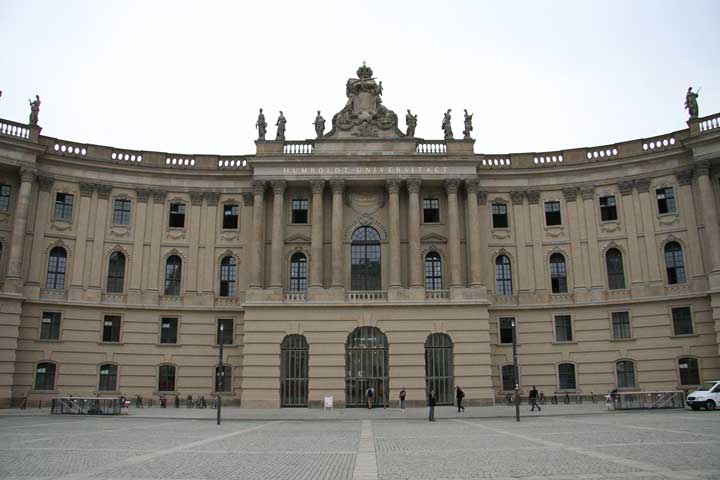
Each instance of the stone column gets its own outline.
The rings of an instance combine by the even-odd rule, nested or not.
[[[54,182],[54,178],[49,176],[38,175],[39,191],[35,224],[33,231],[32,253],[30,257],[30,267],[27,283],[31,283],[37,290],[40,286],[40,281],[45,258],[43,254],[45,247],[45,233],[48,222],[48,215],[51,207],[50,196],[50,191]]]
[[[601,255],[599,250],[597,229],[598,221],[598,216],[595,207],[595,191],[593,185],[583,185],[580,189],[585,212],[585,220],[588,238],[589,263],[590,271],[591,289],[604,289],[603,270],[601,263]]]
[[[648,178],[643,178],[634,180],[634,184],[639,194],[642,215],[641,216],[644,229],[645,249],[647,258],[648,274],[647,280],[652,284],[663,284],[663,276],[660,269],[660,261],[656,244],[655,222],[656,212],[654,205],[649,192],[651,180]]]
[[[629,277],[631,286],[639,285],[643,283],[643,277],[640,248],[638,242],[636,219],[634,207],[633,190],[633,180],[625,180],[618,183],[618,187],[621,198],[620,198],[622,209],[622,220],[625,226],[628,240],[628,257],[630,269]]]
[[[86,267],[87,249],[87,239],[88,235],[90,214],[92,209],[91,204],[96,185],[82,182],[79,184],[80,192],[80,201],[78,205],[78,212],[77,216],[78,220],[77,232],[71,272],[70,285],[71,291],[69,297],[72,300],[82,300],[82,289],[88,285],[84,280]],[[102,259],[89,259],[88,265],[94,260],[96,263]]]
[[[129,282],[129,295],[136,295],[141,290],[142,284],[142,275],[145,265],[143,261],[144,253],[144,245],[145,229],[147,210],[147,204],[151,191],[147,189],[136,189],[136,201],[133,221],[134,223],[133,236],[132,264],[129,273],[130,277]],[[132,303],[139,303],[141,299],[137,299]]]
[[[273,208],[271,257],[271,268],[270,287],[282,290],[282,274],[284,262],[284,255],[283,253],[285,224],[284,195],[287,184],[285,180],[272,180],[271,185],[274,193]]]
[[[544,259],[544,255],[542,252],[542,243],[544,234],[543,223],[543,218],[544,212],[541,208],[539,202],[541,194],[539,190],[527,190],[525,193],[528,205],[526,212],[525,219],[528,225],[525,250],[526,250],[526,258],[530,260],[528,267],[529,273],[533,279],[534,283],[534,293],[544,293],[549,290],[547,277],[545,276]]]
[[[528,216],[525,212],[524,203],[526,195],[524,190],[511,190],[510,194],[513,212],[515,240],[517,253],[516,270],[519,277],[515,287],[515,281],[513,287],[517,288],[518,294],[527,294],[535,288],[532,263],[533,259],[528,254],[526,244],[531,238],[529,232],[530,229],[528,224],[527,217]]]
[[[683,219],[687,230],[688,247],[692,252],[702,252],[702,245],[700,240],[697,222],[697,213],[704,208],[696,208],[694,200],[692,181],[694,172],[692,168],[684,171],[676,173],[679,189],[678,195]],[[693,278],[705,276],[705,267],[703,263],[703,254],[686,254],[685,258],[686,262],[690,266],[689,271]]]
[[[570,249],[575,293],[579,293],[587,287],[583,271],[583,262],[577,260],[582,258],[582,252],[578,229],[580,227],[579,223],[577,197],[579,192],[579,188],[575,186],[563,187],[562,192],[565,202],[567,213],[567,222],[570,241]]]
[[[710,166],[706,161],[695,166],[698,179],[698,184],[700,196],[702,200],[702,210],[705,235],[705,244],[708,251],[709,263],[713,274],[720,273],[720,247],[717,240],[720,239],[720,228],[718,224],[718,213],[710,178]]]
[[[345,184],[343,179],[334,178],[330,180],[330,186],[332,190],[332,288],[344,288],[344,257],[343,226],[344,192]]]
[[[465,184],[467,195],[467,233],[469,257],[469,283],[471,287],[480,287],[483,283],[483,279],[480,261],[481,256],[480,237],[480,221],[478,207],[478,191],[479,183],[477,178],[474,178],[465,180]]]
[[[11,238],[9,259],[6,276],[4,290],[13,293],[19,293],[23,282],[22,278],[23,270],[22,272],[23,253],[25,241],[25,236],[32,185],[35,174],[31,169],[22,168],[20,171],[20,177],[21,183],[15,207],[12,235]]]
[[[253,242],[252,271],[250,288],[263,288],[264,284],[264,270],[265,248],[264,241],[265,223],[264,194],[267,183],[263,180],[254,180],[252,184],[253,188]]]
[[[451,178],[445,180],[445,187],[447,194],[448,216],[448,249],[450,280],[449,287],[458,287],[462,286],[461,274],[460,255],[459,219],[457,193],[459,188],[460,180]]]
[[[401,179],[394,178],[386,179],[386,187],[388,191],[389,219],[389,250],[390,262],[389,289],[401,288],[400,238],[400,223],[399,200],[399,193],[402,183]]]
[[[107,218],[109,198],[112,190],[112,185],[99,184],[94,187],[97,189],[97,200],[95,216],[95,228],[92,247],[92,269],[85,268],[85,272],[90,272],[89,277],[89,286],[100,291],[102,283],[102,274],[105,260],[103,253],[107,222]]]
[[[409,288],[423,288],[424,285],[422,273],[423,261],[420,256],[420,207],[419,194],[421,183],[420,178],[410,178],[406,183],[409,194],[408,213],[408,252]]]
[[[150,229],[150,245],[147,266],[147,276],[145,277],[144,290],[152,291],[156,295],[161,291],[160,284],[160,271],[164,272],[165,265],[160,265],[160,251],[162,239],[162,233],[165,228],[167,219],[163,217],[163,213],[167,194],[166,190],[152,190],[153,206],[148,218]]]
[[[319,288],[323,288],[324,284],[323,277],[323,196],[325,186],[325,179],[312,179],[310,182],[312,190],[311,231],[311,248],[310,271],[310,287]]]
[[[487,284],[494,285],[494,278],[495,270],[494,265],[488,269],[488,257],[489,253],[488,249],[491,220],[490,209],[488,205],[488,195],[486,191],[478,191],[478,211],[480,231],[480,235],[479,239],[480,245],[479,254],[480,272],[482,285],[487,291]]]
[[[243,199],[241,212],[240,227],[240,241],[243,246],[242,253],[242,257],[239,262],[241,271],[249,273],[246,275],[238,275],[238,292],[244,291],[252,285],[253,279],[252,273],[254,266],[253,258],[254,254],[253,244],[254,232],[252,228],[254,211],[254,195],[252,191],[245,191],[241,193]]]
[[[202,216],[201,214],[204,192],[200,191],[189,191],[191,202],[189,220],[187,225],[189,241],[188,259],[186,267],[186,281],[184,290],[185,294],[197,294],[199,291],[198,287],[199,265],[200,261],[199,254],[200,235]]]
[[[206,204],[200,240],[202,247],[202,254],[200,257],[204,267],[198,271],[198,293],[207,297],[202,301],[210,302],[214,295],[216,268],[215,250],[217,226],[217,212],[220,195],[220,192],[205,192],[205,198]]]

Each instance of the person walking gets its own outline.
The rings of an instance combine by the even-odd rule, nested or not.
[[[368,409],[372,409],[372,405],[374,396],[374,390],[372,387],[368,387],[367,391],[366,389],[366,394]]]
[[[405,406],[406,392],[404,386],[401,386],[401,389],[399,395],[400,406],[400,410],[401,412],[405,412],[406,411]]]
[[[535,385],[534,384],[529,394],[529,401],[531,405],[531,410],[529,411],[534,411],[537,406],[538,411],[541,411],[541,407],[538,403],[538,392]]]
[[[465,411],[465,407],[462,404],[465,395],[463,391],[460,387],[461,386],[456,386],[456,399],[457,403],[458,413],[462,411],[463,412]]]
[[[437,401],[436,396],[434,390],[431,389],[428,396],[429,416],[429,421],[434,422],[435,420],[434,416],[436,403]]]

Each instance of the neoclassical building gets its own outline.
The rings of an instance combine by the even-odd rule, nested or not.
[[[382,104],[382,86],[365,66],[346,85],[347,104],[333,118],[328,132],[319,121],[317,138],[303,141],[267,140],[261,130],[254,155],[224,156],[138,151],[47,137],[34,125],[0,119],[0,405],[61,395],[207,395],[218,390],[221,374],[225,400],[246,407],[318,406],[330,394],[336,405],[362,406],[368,385],[394,403],[403,385],[412,403],[423,404],[427,388],[435,388],[444,404],[452,401],[454,386],[461,385],[470,404],[489,404],[513,388],[512,335],[517,335],[520,388],[525,392],[534,385],[545,393],[604,393],[613,388],[647,391],[685,389],[720,376],[720,114],[690,120],[686,129],[645,138],[592,147],[529,153],[476,154],[472,138],[454,139],[448,121],[444,140],[428,141],[400,131],[397,115]],[[221,368],[218,359],[220,341],[225,345]]]

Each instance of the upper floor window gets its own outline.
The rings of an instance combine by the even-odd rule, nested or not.
[[[672,187],[665,187],[656,189],[656,194],[658,209],[659,214],[674,213],[676,212],[676,202],[674,194],[674,191]]]
[[[425,258],[425,288],[429,290],[437,290],[442,289],[442,271],[441,258],[439,254],[435,252],[429,252]]]
[[[8,211],[10,204],[10,194],[11,190],[9,185],[0,185],[0,211]]]
[[[186,205],[183,203],[170,203],[169,223],[169,227],[174,228],[184,228],[185,224],[185,217]]]
[[[631,338],[630,321],[629,312],[625,311],[620,311],[618,312],[612,312],[612,319],[613,339],[626,339]]]
[[[635,374],[634,369],[634,362],[627,360],[623,360],[616,362],[617,384],[618,388],[632,388],[636,386]]]
[[[548,201],[544,203],[546,225],[549,226],[561,225],[562,223],[560,205],[560,201]]]
[[[99,391],[106,391],[113,392],[117,390],[117,366],[113,364],[104,364],[100,366],[99,375]]]
[[[103,331],[102,342],[118,343],[120,340],[121,317],[116,315],[105,315],[103,321]]]
[[[61,312],[43,312],[41,321],[40,338],[42,340],[58,340],[60,334]]]
[[[600,211],[601,215],[601,221],[605,222],[610,221],[614,221],[618,219],[617,209],[616,202],[616,198],[613,194],[609,196],[604,196],[599,198]]]
[[[166,259],[165,278],[165,284],[164,295],[179,295],[181,287],[182,267],[182,259],[177,255],[172,255]]]
[[[65,276],[67,264],[67,254],[64,248],[60,247],[53,247],[50,252],[48,262],[48,270],[47,275],[46,288],[51,289],[64,289],[65,283]]]
[[[562,390],[576,390],[576,382],[575,365],[571,363],[563,363],[558,366],[559,388]]]
[[[234,324],[233,319],[218,319],[217,324],[217,329],[216,342],[219,346],[220,342],[224,345],[229,345],[233,344],[234,337],[233,326]]]
[[[161,320],[161,333],[160,344],[177,344],[178,324],[178,318],[170,317],[163,317]]]
[[[292,208],[291,215],[291,219],[293,224],[308,224],[308,199],[293,199],[291,207]]]
[[[423,201],[423,223],[440,223],[440,211],[439,200],[435,198],[424,198]]]
[[[73,200],[73,196],[72,194],[57,192],[56,197],[54,215],[54,219],[67,220],[72,220]]]
[[[131,205],[131,201],[128,199],[116,198],[113,202],[113,224],[122,225],[130,225]]]
[[[513,295],[512,282],[511,260],[505,255],[499,255],[495,261],[496,283],[496,295]]]
[[[55,386],[56,364],[49,362],[38,363],[36,369],[35,390],[54,390]]]
[[[678,242],[668,242],[664,248],[665,259],[668,284],[672,284],[685,283],[686,279],[683,254],[682,248]]]
[[[224,204],[223,207],[223,229],[237,229],[239,224],[239,205],[235,204]]]
[[[514,317],[500,317],[498,322],[499,334],[499,343],[504,344],[513,344],[513,338],[515,319]]]
[[[492,203],[491,207],[492,211],[492,220],[493,228],[507,228],[509,224],[508,219],[507,204],[503,203]]]
[[[550,265],[551,287],[552,293],[567,293],[568,289],[567,278],[567,270],[564,256],[559,253],[555,253],[550,256]]]
[[[693,328],[691,311],[690,307],[678,307],[676,308],[672,308],[672,315],[674,335],[688,335],[693,334]]]
[[[351,242],[351,289],[361,291],[381,290],[381,263],[380,236],[374,228],[367,226],[362,226],[355,230],[352,235]]]
[[[555,342],[569,342],[573,341],[571,315],[556,315],[554,319],[555,325]]]
[[[109,258],[107,284],[107,293],[122,293],[124,289],[124,284],[126,260],[125,255],[121,252],[116,251],[111,254]]]
[[[606,253],[606,266],[608,278],[608,288],[612,290],[619,289],[626,289],[624,274],[622,254],[617,248],[611,248]]]
[[[236,286],[237,264],[235,257],[228,255],[221,260],[220,271],[220,283],[219,296],[224,297],[234,297],[236,294]]]
[[[689,357],[685,357],[678,360],[678,364],[680,380],[680,385],[698,385],[701,383],[698,362],[697,358]]]
[[[290,291],[306,291],[308,286],[307,271],[307,258],[303,253],[297,252],[292,255],[290,265]]]

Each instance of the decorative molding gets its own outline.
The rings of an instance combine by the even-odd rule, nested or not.
[[[632,194],[632,190],[634,186],[634,181],[632,180],[626,180],[618,182],[618,187],[620,194],[624,196]]]
[[[444,185],[446,191],[448,195],[453,194],[457,194],[460,184],[460,179],[456,178],[449,178],[445,180]]]
[[[334,178],[329,181],[330,187],[334,195],[337,194],[342,194],[344,191],[345,187],[345,183],[344,179]]]
[[[19,175],[21,182],[26,182],[30,183],[34,180],[36,173],[35,169],[31,169],[24,167],[23,166],[20,170]]]
[[[197,206],[202,205],[202,201],[204,197],[204,192],[200,191],[190,191],[189,194],[191,201],[191,205]]]
[[[351,243],[352,235],[356,229],[362,226],[369,226],[377,230],[381,238],[381,243],[386,243],[389,237],[386,226],[378,221],[369,216],[365,215],[353,221],[345,231],[344,238],[346,243]]]
[[[273,180],[270,182],[273,190],[274,195],[284,195],[284,193],[287,187],[287,182],[284,180],[277,179],[279,180]]]
[[[528,200],[529,205],[536,205],[539,203],[540,195],[540,191],[536,190],[529,190],[525,192],[525,194]]]
[[[643,178],[641,179],[635,179],[633,182],[634,186],[639,193],[645,193],[649,192],[650,185],[651,183],[651,179],[647,178]]]
[[[253,180],[252,183],[253,194],[256,196],[263,196],[267,185],[267,182],[264,180]]]
[[[50,191],[54,183],[55,179],[54,177],[45,175],[37,175],[37,179],[39,184],[40,191]]]
[[[566,187],[562,188],[562,193],[564,198],[566,202],[574,202],[577,200],[577,196],[580,189],[576,186],[568,186],[570,187]]]
[[[385,183],[388,193],[393,194],[398,194],[402,185],[402,179],[396,178],[388,178]]]
[[[710,166],[709,162],[705,161],[701,161],[703,162],[698,162],[695,166],[695,170],[697,175],[700,176],[708,176],[710,173]]]
[[[243,205],[246,206],[253,206],[254,204],[254,197],[253,192],[249,191],[244,191],[240,193],[243,199]]]
[[[435,233],[431,233],[421,237],[420,241],[422,242],[420,243],[436,242],[441,243],[447,243],[447,238],[441,235]]]
[[[694,173],[693,169],[689,169],[676,173],[676,177],[680,186],[686,186],[691,184],[693,175]]]
[[[325,180],[321,178],[315,178],[310,180],[311,189],[313,194],[321,194],[324,192],[325,186]]]
[[[466,191],[471,194],[477,194],[479,189],[479,180],[476,178],[469,178],[464,180]]]
[[[580,188],[580,192],[582,196],[583,200],[593,200],[594,198],[595,191],[595,187],[592,185],[585,184],[587,185],[582,185]]]
[[[128,237],[130,234],[130,228],[126,226],[115,225],[110,228],[110,232],[112,236],[119,237]]]
[[[154,189],[150,192],[152,193],[153,200],[156,204],[159,203],[164,203],[167,193],[167,191],[158,189]]]
[[[94,184],[84,182],[80,182],[79,185],[80,193],[81,197],[92,197],[93,193],[95,190],[96,185]]]
[[[486,191],[480,191],[480,189],[477,193],[478,204],[481,205],[486,205],[487,203],[487,197],[488,195]]]
[[[211,191],[209,192],[205,192],[205,196],[207,203],[208,206],[217,206],[219,202],[220,194],[219,192]]]
[[[408,190],[408,192],[414,194],[418,194],[420,190],[422,183],[421,179],[420,178],[416,178],[412,177],[414,178],[408,178],[406,181],[406,186]]]
[[[300,234],[296,234],[288,237],[283,241],[286,243],[296,243],[307,244],[311,243],[311,239],[308,237],[304,235]]]
[[[143,189],[139,188],[135,190],[136,192],[136,197],[138,202],[147,203],[148,199],[152,193],[152,190],[148,189]]]
[[[109,199],[113,187],[111,185],[101,184],[96,184],[95,187],[97,190],[99,199]]]
[[[493,229],[491,230],[492,236],[493,238],[498,239],[505,239],[510,237],[511,236],[510,229],[508,228],[504,228],[502,229]]]
[[[524,201],[525,195],[525,191],[519,190],[514,190],[509,192],[510,198],[511,196],[511,201],[513,205],[522,205]]]

